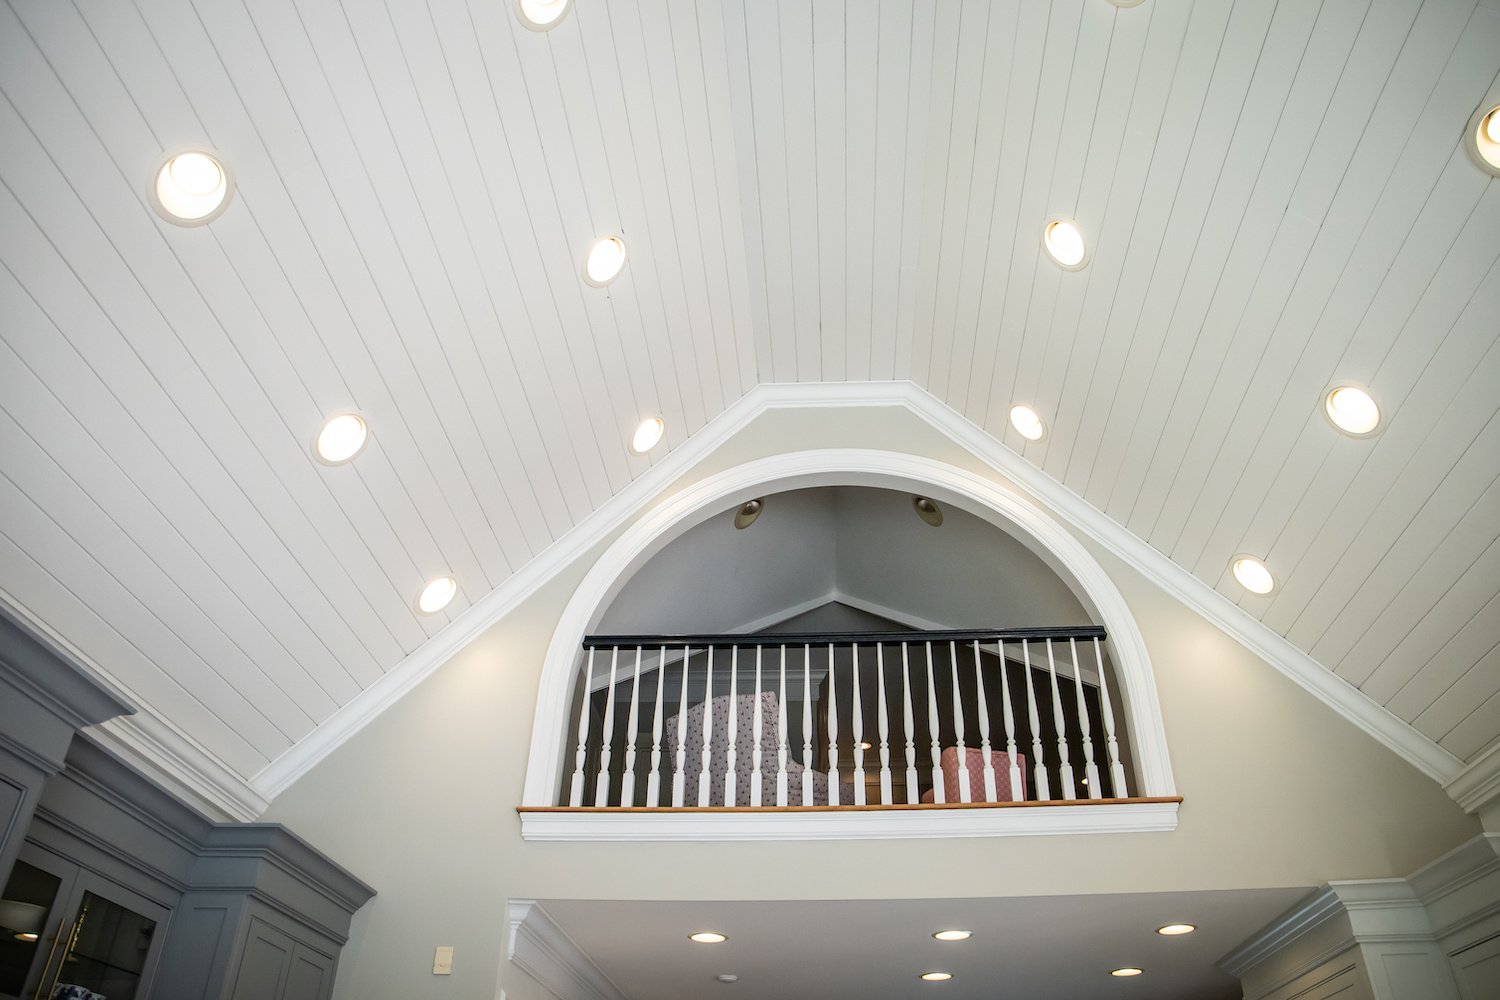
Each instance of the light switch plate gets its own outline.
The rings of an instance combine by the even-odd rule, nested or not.
[[[450,946],[440,946],[436,948],[433,967],[433,975],[451,975],[452,971],[454,948]]]

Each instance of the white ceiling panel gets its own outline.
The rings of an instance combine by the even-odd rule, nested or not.
[[[424,3],[6,0],[0,22],[0,592],[117,677],[150,712],[230,772],[248,779],[377,682],[448,623],[652,466],[627,443],[642,416],[666,418],[666,454],[760,382],[911,379],[1458,757],[1470,759],[1500,738],[1500,187],[1463,150],[1462,126],[1484,101],[1500,101],[1500,7],[1492,0],[1153,0],[1123,11],[1103,0],[1035,4],[984,0],[584,0],[550,33],[524,29],[508,2],[434,0]],[[167,225],[144,200],[158,158],[186,146],[216,149],[236,175],[229,211],[200,228]],[[1335,379],[1368,385],[1386,417],[1375,438],[1339,437],[1317,409]],[[331,469],[310,454],[320,421],[345,408],[367,416],[374,440],[354,464]],[[1041,250],[1044,222],[1076,218],[1091,248],[1085,268],[1063,272]],[[610,233],[628,242],[625,274],[603,290],[580,280],[587,246]],[[1227,571],[1238,552],[1264,556],[1280,585],[1268,598],[1245,595]],[[423,617],[412,604],[424,581],[448,573],[461,589],[446,613]],[[1049,434],[1029,444],[1007,425],[1012,402],[1035,406]]]

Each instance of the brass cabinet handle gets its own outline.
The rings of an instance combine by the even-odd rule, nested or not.
[[[39,978],[38,984],[32,1000],[41,1000],[43,993],[43,985],[47,973],[56,954],[57,948],[62,938],[66,920],[65,918],[59,922],[57,930],[52,939],[52,946],[48,953],[48,957],[44,965],[42,974]]]
[[[59,961],[50,986],[46,987],[46,994],[42,993],[42,985],[39,981],[38,991],[34,1000],[46,1000],[51,997],[61,979],[61,975],[68,956],[71,952],[81,931],[85,914],[80,914],[69,930],[68,941],[63,954],[63,959]],[[60,922],[58,935],[61,939],[62,925]],[[57,940],[54,940],[53,954],[56,950]],[[48,965],[53,955],[49,953]],[[46,966],[42,977],[45,978]]]

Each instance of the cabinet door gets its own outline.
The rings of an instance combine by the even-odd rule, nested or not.
[[[333,977],[333,959],[300,943],[293,950],[287,986],[280,1000],[325,1000],[331,993]]]
[[[292,970],[294,950],[298,947],[292,938],[257,919],[251,919],[232,994],[232,1000],[281,1000]]]
[[[37,993],[44,974],[51,966],[58,950],[69,933],[71,911],[68,907],[79,872],[77,866],[27,843],[21,849],[0,898],[0,1000],[31,1000]]]

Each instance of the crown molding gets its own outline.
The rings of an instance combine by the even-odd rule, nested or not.
[[[1499,741],[1466,765],[1460,771],[1445,782],[1444,788],[1467,812],[1475,813],[1500,799],[1500,743]]]
[[[511,899],[507,909],[507,960],[514,964],[560,1000],[629,1000],[626,996],[571,938],[557,925],[537,901],[526,899]]]

